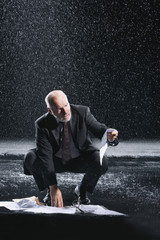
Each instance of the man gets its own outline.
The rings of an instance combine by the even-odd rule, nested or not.
[[[118,134],[117,130],[113,129],[107,129],[106,125],[99,123],[91,113],[89,108],[85,106],[69,104],[67,96],[60,90],[54,90],[46,96],[45,101],[47,106],[48,112],[35,121],[36,132],[36,149],[32,149],[26,154],[24,162],[24,171],[27,175],[32,173],[40,191],[44,190],[46,188],[50,189],[44,199],[44,202],[49,205],[59,207],[63,207],[63,199],[61,191],[57,184],[56,173],[63,172],[85,173],[81,183],[75,188],[75,194],[83,204],[89,204],[90,202],[87,196],[87,192],[92,193],[100,176],[107,171],[107,157],[104,155],[101,163],[99,149],[93,145],[93,143],[89,135],[89,132],[101,140],[103,146],[107,141],[108,144],[114,146],[118,144],[117,138]]]

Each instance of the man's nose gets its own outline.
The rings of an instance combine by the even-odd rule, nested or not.
[[[65,108],[63,108],[63,114],[66,115],[67,113],[67,109]]]

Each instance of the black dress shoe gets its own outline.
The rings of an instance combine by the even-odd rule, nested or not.
[[[50,194],[50,190],[48,188],[47,193],[43,200],[44,204],[48,206],[51,206],[51,199]]]
[[[74,191],[75,196],[78,198],[77,203],[81,204],[88,205],[91,203],[90,199],[87,197],[86,192],[81,193],[80,188],[81,187],[77,186]]]

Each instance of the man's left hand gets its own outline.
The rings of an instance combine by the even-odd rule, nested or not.
[[[118,135],[118,131],[115,129],[109,128],[107,131],[107,139],[109,142],[113,142],[117,137]]]

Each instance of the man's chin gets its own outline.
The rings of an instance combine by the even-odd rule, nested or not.
[[[68,117],[62,119],[59,121],[66,122],[70,121],[71,117],[72,116],[68,116]]]

